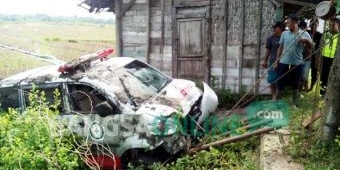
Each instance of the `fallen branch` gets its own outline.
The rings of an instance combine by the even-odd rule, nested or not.
[[[319,111],[317,112],[312,114],[312,116],[307,118],[303,120],[302,125],[305,129],[306,127],[306,129],[311,127],[315,121],[319,119],[320,117],[321,119],[321,112]]]
[[[202,150],[207,149],[213,146],[220,146],[226,144],[235,142],[248,138],[266,133],[271,131],[275,129],[274,127],[269,127],[265,128],[262,128],[249,133],[236,136],[223,139],[224,140],[221,140],[207,144],[201,145],[203,146],[196,147],[189,150],[189,154],[193,154],[197,152]]]
[[[264,120],[250,124],[246,125],[242,127],[237,128],[236,131],[236,132],[241,131],[243,131],[254,128],[258,128],[259,127],[273,122],[273,119],[266,119]],[[228,132],[221,134],[224,136],[229,136],[231,133],[231,131],[228,131]]]

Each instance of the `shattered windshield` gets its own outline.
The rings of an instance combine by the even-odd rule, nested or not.
[[[158,92],[164,88],[170,81],[170,79],[165,75],[155,69],[140,61],[136,60],[125,66],[125,67],[128,71],[130,73],[138,79],[143,83],[156,89]]]

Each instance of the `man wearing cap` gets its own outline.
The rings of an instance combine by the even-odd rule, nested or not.
[[[280,96],[285,86],[285,82],[289,82],[293,89],[293,96],[292,94],[293,102],[293,106],[297,108],[297,103],[298,91],[301,78],[302,74],[303,64],[303,52],[305,47],[311,48],[312,44],[311,38],[309,34],[305,31],[299,30],[298,25],[298,17],[294,14],[290,14],[288,17],[288,26],[289,30],[283,32],[280,39],[280,46],[277,55],[277,59],[280,59],[279,63],[272,66],[275,68],[277,68],[279,77],[280,78],[277,85]],[[290,74],[289,80],[286,80],[288,71]]]
[[[280,45],[279,43],[281,35],[285,28],[284,24],[281,22],[276,22],[276,24],[272,26],[273,33],[274,34],[267,38],[266,42],[266,46],[265,59],[263,65],[264,68],[268,68],[269,65],[269,68],[267,77],[267,81],[270,85],[270,87],[272,95],[272,100],[277,100],[277,95],[278,93],[276,84],[276,80],[278,75],[277,71],[272,68],[273,63],[276,61],[277,51]]]

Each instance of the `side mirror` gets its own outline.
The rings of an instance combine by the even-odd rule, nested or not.
[[[113,107],[106,101],[104,101],[100,103],[95,106],[95,111],[97,111],[98,115],[104,117],[109,115],[113,113]]]

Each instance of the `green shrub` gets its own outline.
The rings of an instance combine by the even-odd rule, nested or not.
[[[302,163],[304,165],[304,169],[309,170],[327,170],[340,169],[340,164],[339,160],[340,154],[340,148],[337,141],[329,143],[320,140],[318,133],[320,126],[321,121],[317,120],[312,126],[311,132],[310,130],[304,128],[301,124],[305,118],[310,117],[314,112],[324,110],[325,102],[324,100],[313,92],[304,94],[304,98],[300,98],[299,107],[298,109],[294,109],[290,108],[291,114],[289,128],[291,132],[289,142],[289,146],[285,147],[285,152],[289,154],[294,160],[296,162]],[[286,95],[288,96],[284,96],[284,100],[291,102],[290,96]]]
[[[54,105],[49,105],[44,96],[44,92],[33,91],[29,96],[30,104],[27,108],[24,113],[20,113],[16,110],[10,109],[8,113],[0,115],[0,169],[75,169],[79,167],[81,160],[77,152],[75,152],[75,145],[72,134],[58,123],[57,118],[58,116],[57,107],[61,101],[57,101]],[[55,91],[55,100],[60,95],[58,91]]]
[[[247,90],[246,86],[242,86],[240,92],[233,92],[230,88],[224,89],[214,89],[218,97],[219,103],[218,107],[221,108],[225,108],[229,109],[233,107],[247,92]],[[246,101],[252,96],[250,94],[241,101],[241,105],[242,104]]]
[[[68,41],[68,42],[73,43],[77,43],[79,41],[71,39],[69,40]]]
[[[61,41],[61,39],[57,37],[55,37],[51,40],[54,41]]]
[[[196,170],[214,169],[219,170],[229,169],[238,170],[253,170],[257,169],[256,162],[256,157],[259,155],[254,154],[259,144],[259,138],[250,138],[252,139],[241,141],[242,142],[233,143],[223,146],[214,148],[213,146],[208,150],[204,150],[199,152],[194,155],[186,155],[178,159],[174,162],[164,165],[158,163],[151,166],[151,169],[158,170],[175,170],[179,169]]]

